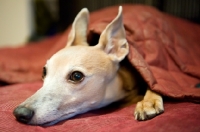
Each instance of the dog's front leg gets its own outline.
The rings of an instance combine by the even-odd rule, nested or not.
[[[143,100],[137,103],[134,114],[135,115],[135,119],[138,120],[145,120],[150,119],[154,117],[159,114],[164,112],[163,102],[162,97],[158,94],[154,92],[149,89],[146,92],[146,93]]]

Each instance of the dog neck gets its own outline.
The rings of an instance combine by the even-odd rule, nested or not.
[[[133,93],[135,96],[137,93],[135,88],[136,84],[134,81],[135,80],[133,75],[131,71],[124,66],[121,66],[118,71],[116,77],[107,85],[105,97],[100,106],[101,107],[111,103],[111,102],[115,102],[123,99],[130,96],[131,95],[132,97]]]

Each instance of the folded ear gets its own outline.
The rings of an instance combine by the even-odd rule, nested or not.
[[[100,37],[99,42],[97,46],[100,46],[104,52],[105,52],[110,56],[113,61],[118,62],[122,61],[128,53],[129,51],[128,41],[127,43],[124,27],[123,25],[122,12],[122,8],[120,5],[117,17],[108,25],[102,33]]]
[[[86,34],[87,36],[87,31],[89,16],[89,12],[87,8],[83,8],[78,14],[75,19],[72,25],[71,31],[70,32],[68,38],[67,46],[85,45],[89,45],[87,43],[87,39]]]

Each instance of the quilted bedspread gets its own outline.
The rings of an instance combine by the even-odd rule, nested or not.
[[[190,131],[200,131],[200,105],[200,89],[196,87],[200,82],[200,26],[178,18],[162,13],[151,7],[139,5],[123,5],[123,20],[130,49],[128,57],[131,63],[139,72],[150,87],[153,90],[164,96],[181,101],[179,102],[173,100],[164,102],[165,109],[165,113],[151,120],[143,122],[134,121],[133,110],[136,104],[123,108],[119,109],[108,107],[93,111],[80,115],[51,127],[46,128],[38,126],[28,126],[17,122],[12,114],[12,110],[19,104],[41,87],[42,84],[41,79],[42,68],[48,58],[66,45],[67,38],[70,28],[63,33],[39,42],[33,42],[24,47],[14,48],[6,48],[0,49],[0,85],[2,85],[0,88],[0,131],[56,131],[85,131],[89,132],[98,131],[143,131],[179,131],[183,132]],[[106,26],[117,14],[118,10],[118,6],[114,6],[91,13],[90,18],[90,22],[88,32],[88,39],[101,33]]]

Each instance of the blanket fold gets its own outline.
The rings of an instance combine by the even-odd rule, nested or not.
[[[160,12],[152,7],[137,5],[123,5],[123,20],[130,49],[130,52],[128,58],[133,66],[137,69],[148,84],[151,89],[163,95],[179,99],[187,100],[196,102],[200,102],[200,89],[195,88],[195,85],[200,82],[200,37],[200,26],[186,21]],[[41,79],[41,71],[45,61],[57,51],[65,46],[70,28],[68,28],[64,34],[39,42],[36,44],[14,49],[6,48],[8,49],[0,49],[0,82],[14,83],[35,81]],[[100,34],[105,28],[107,24],[113,20],[117,14],[118,10],[118,6],[114,6],[95,12],[91,13],[88,35],[93,34]]]

